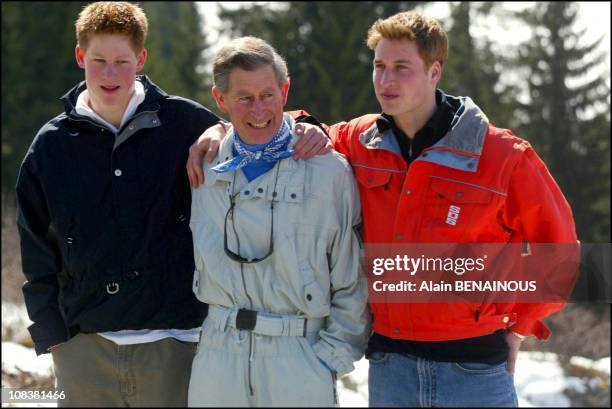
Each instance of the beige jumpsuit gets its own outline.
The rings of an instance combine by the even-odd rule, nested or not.
[[[362,358],[370,331],[366,281],[359,264],[359,242],[354,228],[360,221],[360,202],[351,169],[343,157],[335,152],[306,161],[289,158],[279,161],[272,170],[249,182],[241,170],[218,174],[209,169],[218,163],[232,157],[232,132],[221,144],[218,156],[212,164],[205,164],[205,184],[193,191],[190,227],[193,233],[196,270],[194,276],[193,289],[198,299],[210,305],[209,315],[204,321],[198,351],[193,363],[189,392],[189,406],[328,406],[337,404],[334,376],[321,360],[341,376],[353,370],[353,362]],[[247,264],[231,260],[224,251],[224,224],[233,193],[236,205],[227,219],[227,248],[245,258],[261,258],[268,252],[273,211],[273,253],[263,261]]]

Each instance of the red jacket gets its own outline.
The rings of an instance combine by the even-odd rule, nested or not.
[[[577,243],[575,227],[570,206],[544,164],[529,144],[508,130],[493,127],[470,98],[462,98],[463,105],[450,130],[438,143],[422,152],[409,168],[399,152],[397,143],[388,130],[381,134],[376,125],[377,114],[366,115],[328,128],[335,149],[346,156],[352,166],[360,189],[363,217],[363,239],[365,243],[504,243],[508,242],[553,243]],[[498,329],[511,327],[514,332],[543,339],[549,338],[550,330],[539,320],[562,308],[564,304],[461,304],[371,303],[374,331],[390,338],[423,341],[438,341],[487,335]],[[454,227],[445,223],[446,213],[452,203],[461,207],[461,216]]]

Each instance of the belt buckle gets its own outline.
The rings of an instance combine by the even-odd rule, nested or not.
[[[244,309],[240,309],[237,314],[236,319],[236,329],[247,330],[252,331],[255,327],[257,319],[257,311],[250,310]]]
[[[119,284],[115,282],[111,282],[113,283],[108,283],[106,286],[107,293],[113,295],[111,294],[116,294],[119,290]]]

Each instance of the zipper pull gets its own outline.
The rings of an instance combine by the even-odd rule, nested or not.
[[[480,314],[480,310],[481,309],[477,308],[474,313],[475,317],[473,318],[475,318],[475,322],[478,322],[479,320]]]

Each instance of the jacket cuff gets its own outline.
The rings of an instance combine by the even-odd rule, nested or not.
[[[313,346],[313,350],[319,359],[323,360],[332,370],[336,372],[338,378],[352,371],[354,368],[352,361],[352,359],[347,360],[340,357],[335,354],[336,350],[323,340],[318,340]]]
[[[551,333],[550,329],[539,320],[519,320],[513,325],[508,329],[516,333],[524,336],[528,336],[532,335],[541,340],[546,340],[550,337]]]
[[[48,353],[48,347],[67,341],[70,337],[64,321],[60,314],[49,313],[46,317],[33,324],[28,327],[31,337],[35,347],[35,351],[37,355]]]

